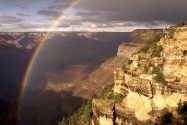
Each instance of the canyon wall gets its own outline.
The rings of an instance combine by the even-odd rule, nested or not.
[[[46,89],[51,89],[57,92],[64,90],[73,92],[73,95],[78,96],[80,96],[84,98],[92,98],[98,96],[101,90],[108,84],[113,83],[114,79],[113,77],[113,73],[114,69],[119,68],[120,68],[127,62],[127,58],[131,56],[131,55],[139,50],[142,46],[146,44],[146,42],[150,39],[154,39],[156,35],[160,34],[162,30],[150,30],[143,29],[139,30],[136,30],[132,32],[129,39],[120,44],[118,48],[117,55],[103,61],[102,63],[98,64],[98,67],[94,67],[96,68],[88,73],[87,70],[81,70],[74,68],[70,70],[66,70],[62,73],[61,77],[63,78],[63,81],[59,82],[57,82],[53,80],[48,80],[51,78],[48,78],[46,86]],[[65,76],[74,76],[70,79],[63,76]],[[80,77],[76,75],[81,74]],[[91,65],[86,68],[92,67]]]
[[[152,124],[157,123],[157,119],[160,115],[160,111],[167,106],[170,112],[174,112],[176,115],[176,109],[180,101],[187,101],[187,79],[186,81],[187,67],[187,53],[186,46],[187,40],[187,27],[170,27],[163,30],[163,34],[161,34],[162,38],[158,41],[152,41],[146,45],[148,49],[145,51],[141,51],[132,55],[122,51],[122,46],[119,47],[118,52],[118,57],[129,57],[128,61],[124,68],[116,68],[114,71],[114,86],[113,90],[114,94],[126,94],[126,96],[121,103],[113,102],[109,100],[105,100],[106,106],[103,102],[104,110],[99,110],[103,108],[98,106],[104,100],[98,100],[94,99],[92,103],[94,105],[92,110],[97,112],[93,112],[93,115],[98,117],[93,117],[94,125],[101,125],[99,122],[104,120],[100,117],[105,118],[105,123],[111,124],[126,125],[135,124],[139,125],[148,124]],[[156,53],[155,48],[159,49],[160,55],[153,55]],[[124,49],[130,51],[132,47],[129,49],[124,45]],[[111,113],[109,114],[105,112],[110,110],[113,114],[113,118]],[[130,38],[134,36],[136,41],[136,35],[131,35]],[[163,72],[163,78],[161,81],[161,75]],[[111,103],[109,107],[106,103]],[[159,72],[159,80],[158,78],[158,74]],[[113,105],[112,109],[110,106]]]
[[[162,34],[162,30],[156,29],[136,29],[138,30],[134,30],[131,34],[129,40],[128,40],[124,42],[120,45],[119,44],[117,55],[118,57],[122,57],[129,58],[132,54],[136,52],[147,43],[148,40],[153,39],[158,35]]]

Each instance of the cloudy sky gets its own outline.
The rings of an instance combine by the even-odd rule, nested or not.
[[[161,28],[170,25],[176,24],[178,21],[187,20],[187,6],[187,0],[78,0],[79,1],[74,7],[70,9],[71,4],[76,2],[77,0],[0,0],[0,32],[19,31],[46,31],[50,30],[73,31],[131,31],[138,28]],[[57,24],[55,28],[51,28],[52,24],[59,18],[60,15],[62,17]]]

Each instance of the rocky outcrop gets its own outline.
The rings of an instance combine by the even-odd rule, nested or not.
[[[120,45],[119,44],[117,55],[119,57],[124,57],[129,58],[133,53],[137,52],[140,48],[146,44],[148,40],[153,39],[158,35],[162,34],[162,30],[157,29],[153,30],[155,29],[137,29],[132,32],[128,41],[124,42]]]
[[[114,103],[114,108],[113,115],[116,117],[113,117],[114,124],[120,124],[118,125],[127,124],[151,124],[156,123],[157,119],[156,119],[160,114],[160,110],[166,107],[171,111],[175,110],[178,106],[179,101],[187,101],[187,80],[186,76],[187,72],[187,35],[187,27],[181,27],[179,28],[171,27],[164,30],[163,37],[158,42],[154,41],[148,43],[145,52],[144,50],[132,55],[128,54],[124,55],[122,51],[117,54],[120,57],[130,56],[128,62],[123,68],[116,68],[114,71],[114,93],[119,94],[124,94],[128,95],[123,99],[122,103],[118,104]],[[164,80],[160,81],[155,78],[161,77],[163,71]],[[131,35],[136,40],[137,33]],[[157,56],[154,55],[159,48],[160,50]],[[124,47],[120,46],[118,50],[119,51]],[[100,100],[97,101],[100,103]]]
[[[120,125],[125,125],[136,124],[138,125],[137,118],[135,116],[134,111],[129,109],[129,108],[122,106],[124,105],[119,104],[115,104],[114,101],[110,100],[94,99],[93,98],[92,105],[92,109],[93,113],[92,122],[90,122],[94,125],[115,125],[113,124]]]
[[[119,44],[117,55],[119,57],[123,57],[128,58],[134,53],[138,51],[136,50],[138,50],[144,45],[133,43],[124,43],[120,45]]]
[[[187,71],[187,33],[187,28],[185,27],[181,27],[183,28],[171,28],[166,30],[165,37],[158,43],[164,47],[163,56],[165,60],[163,68],[163,72],[165,76],[166,81],[171,82],[179,81],[180,84],[186,84],[187,82],[187,75],[186,77]]]
[[[117,103],[114,103],[114,101],[110,100],[93,99],[92,104],[92,109],[93,113],[92,122],[93,125],[102,125],[107,124],[111,125],[115,124],[120,125],[142,125],[151,122],[148,120],[154,121],[152,122],[156,121],[156,119],[153,112],[158,111],[166,107],[167,107],[172,110],[173,109],[177,107],[177,103],[181,100],[182,101],[187,100],[187,99],[184,95],[184,94],[173,93],[173,94],[169,96],[167,95],[163,95],[159,92],[157,92],[155,96],[152,98],[142,95],[136,92],[133,92],[129,90],[129,92],[127,96],[126,96],[121,104]]]
[[[146,44],[148,40],[153,39],[158,35],[162,34],[163,32],[163,30],[161,29],[137,29],[133,31],[130,37],[130,38],[129,42],[141,44]]]
[[[115,118],[114,111],[114,101],[108,100],[106,100],[94,99],[92,102],[93,119],[93,121],[94,125],[113,125],[114,123],[114,116]]]

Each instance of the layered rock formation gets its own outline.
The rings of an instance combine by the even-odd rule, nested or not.
[[[110,100],[106,101],[108,100],[102,100],[96,99],[92,101],[92,110],[94,115],[93,116],[93,122],[94,124],[105,125],[113,125],[114,123],[114,101]]]
[[[163,55],[165,58],[165,62],[163,68],[163,72],[167,81],[170,82],[180,81],[178,82],[181,84],[183,84],[187,83],[187,75],[186,77],[187,71],[187,28],[185,27],[181,27],[183,28],[173,28],[169,29],[169,31],[166,30],[165,37],[162,39],[161,40],[159,44],[163,46],[164,48]]]
[[[187,101],[187,83],[186,79],[187,69],[187,56],[186,52],[187,34],[187,27],[182,27],[178,28],[174,27],[171,27],[164,30],[163,37],[158,42],[152,41],[145,46],[148,48],[143,48],[139,52],[132,55],[129,59],[124,68],[118,68],[114,70],[114,93],[118,94],[122,94],[126,93],[127,95],[120,104],[110,101],[105,100],[106,105],[103,104],[103,108],[99,106],[104,100],[93,100],[93,117],[95,125],[101,125],[100,123],[105,117],[105,123],[112,124],[117,124],[121,125],[130,124],[152,124],[156,123],[156,119],[159,115],[160,110],[166,107],[171,111],[176,110],[179,101]],[[129,56],[128,55],[118,53],[118,56]],[[105,109],[111,112],[113,111],[113,118],[111,113],[106,112]],[[111,110],[111,105],[113,106],[113,110]],[[107,104],[110,103],[110,106]]]
[[[141,47],[145,46],[145,45],[149,39],[153,39],[158,35],[162,33],[162,30],[158,30],[144,29],[137,29],[132,32],[128,41],[124,42],[120,45],[119,46],[117,54],[118,57],[124,57],[129,58],[132,54],[133,53],[137,52]]]
[[[0,45],[9,45],[14,46],[19,49],[26,49],[27,51],[31,50],[40,42],[41,42],[46,35],[48,33],[38,32],[29,32],[25,33],[21,32],[11,32],[9,33],[0,33]]]

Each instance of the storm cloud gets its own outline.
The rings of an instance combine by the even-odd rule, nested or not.
[[[60,17],[60,12],[52,10],[40,10],[35,13],[37,14],[50,17],[57,18],[59,15]]]
[[[49,28],[47,27],[41,27],[44,25],[40,25],[41,22],[47,26],[51,24],[60,17],[57,28],[72,28],[72,27],[78,30],[79,28],[88,30],[93,29],[102,29],[105,31],[110,29],[112,31],[119,31],[123,29],[131,31],[137,28],[162,28],[168,25],[173,25],[180,21],[184,21],[187,20],[186,11],[187,13],[187,0],[81,0],[72,8],[66,9],[69,7],[76,1],[74,0],[32,0],[34,1],[26,0],[16,0],[14,1],[0,1],[0,15],[1,29],[6,30],[6,24],[10,24],[9,27],[17,25],[18,28],[19,26],[18,24],[25,24],[21,27],[27,29],[28,27],[41,29],[42,28],[46,30]],[[15,30],[19,30],[19,28],[15,29]],[[60,15],[64,15],[63,17]],[[40,20],[39,22],[36,20]]]
[[[184,20],[187,18],[185,14],[186,11],[187,13],[187,1],[185,0],[168,0],[170,1],[162,0],[114,0],[87,0],[86,1],[82,1],[82,4],[79,4],[78,7],[88,10],[93,11],[109,12],[114,13],[109,16],[108,15],[108,20],[119,21],[142,21],[140,22],[155,21],[159,20],[161,21],[174,22],[182,20]]]
[[[23,21],[25,20],[23,19],[15,16],[9,15],[3,15],[1,16],[0,14],[0,23],[3,24],[12,24],[19,23]]]

